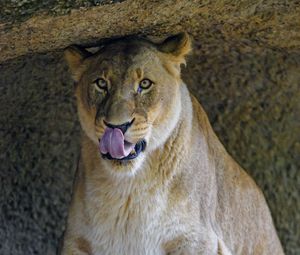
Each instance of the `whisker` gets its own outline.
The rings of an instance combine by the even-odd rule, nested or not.
[[[146,130],[150,127],[146,126],[148,127],[140,127],[132,129],[131,132],[142,131]]]
[[[106,128],[101,127],[97,127],[97,125],[95,128],[95,132],[104,133],[105,129]]]
[[[130,138],[134,139],[138,138],[139,139],[145,137],[145,135],[148,133],[139,133],[141,134],[136,134],[130,135]]]

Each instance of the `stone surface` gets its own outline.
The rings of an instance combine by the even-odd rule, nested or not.
[[[72,43],[83,44],[94,44],[106,38],[131,34],[146,34],[159,37],[178,31],[189,31],[195,38],[194,49],[183,72],[183,76],[190,89],[202,103],[207,112],[215,130],[227,149],[255,180],[262,189],[269,205],[281,240],[287,254],[295,255],[300,254],[300,177],[299,172],[300,138],[300,72],[299,1],[179,1],[171,6],[169,1],[144,1],[128,0],[120,3],[73,11],[67,16],[52,16],[51,12],[22,22],[22,18],[11,24],[0,25],[0,126],[0,186],[0,255],[13,255],[54,254],[64,227],[76,163],[79,152],[80,128],[78,123],[73,95],[73,86],[62,58],[60,49]],[[57,24],[57,29],[49,28],[49,24]],[[51,50],[56,51],[39,54],[33,52],[45,52]],[[31,54],[25,57],[17,57],[27,53]],[[105,14],[100,20],[94,18]]]
[[[36,0],[2,0],[0,3],[0,21],[4,22],[19,23],[39,14],[46,14],[54,16],[62,15],[70,13],[73,9],[86,8],[96,6],[120,2],[123,0],[42,0],[44,1]]]
[[[110,5],[103,5],[92,8],[84,8],[72,11],[69,15],[57,16],[46,14],[37,15],[22,23],[13,24],[9,22],[0,22],[0,62],[6,60],[26,54],[30,54],[34,52],[46,52],[52,50],[64,48],[71,44],[78,44],[91,45],[104,39],[134,34],[161,35],[186,30],[192,32],[197,30],[201,33],[211,32],[223,39],[252,39],[255,43],[267,45],[271,47],[295,49],[300,47],[300,6],[297,0],[284,2],[276,0],[271,0],[267,3],[260,1],[245,1],[217,0],[205,1],[201,0],[179,1],[168,0],[160,1],[129,0]]]

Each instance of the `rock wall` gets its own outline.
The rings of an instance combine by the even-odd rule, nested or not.
[[[295,0],[284,3],[277,1],[262,2],[250,1],[214,9],[219,2],[185,1],[189,2],[182,11],[177,20],[169,21],[167,16],[162,18],[156,17],[157,22],[152,24],[153,19],[139,16],[132,19],[138,26],[130,28],[130,23],[123,27],[113,23],[115,30],[107,32],[105,38],[120,34],[139,33],[158,36],[186,29],[194,36],[194,52],[190,55],[187,66],[183,71],[183,78],[205,108],[216,132],[227,149],[255,180],[263,191],[271,210],[278,233],[287,254],[295,255],[300,253],[300,177],[299,172],[300,138],[300,47],[297,23],[300,19],[296,19],[299,8]],[[71,36],[63,40],[64,36],[54,38],[47,47],[36,40],[37,45],[34,51],[43,52],[15,58],[28,52],[25,44],[24,51],[13,50],[8,39],[16,36],[9,37],[14,30],[1,30],[4,26],[0,26],[0,43],[2,53],[0,68],[0,161],[0,254],[9,255],[54,254],[64,227],[76,163],[79,152],[80,129],[77,117],[73,95],[73,86],[67,71],[60,48],[75,42],[76,38]],[[94,38],[87,34],[78,38],[78,42],[97,42],[105,32],[98,30]],[[134,2],[130,0],[115,5],[105,6],[106,10]],[[193,9],[193,17],[185,13],[196,4],[199,9]],[[150,1],[148,6],[156,6],[160,1]],[[148,26],[139,27],[143,21]],[[162,1],[166,5],[169,1]]]

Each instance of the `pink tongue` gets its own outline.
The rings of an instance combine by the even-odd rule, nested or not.
[[[105,154],[109,153],[113,158],[120,159],[125,157],[128,156],[134,147],[134,144],[131,144],[125,141],[124,140],[124,136],[121,130],[117,128],[111,129],[113,128],[106,128],[106,129],[100,141],[100,153]]]

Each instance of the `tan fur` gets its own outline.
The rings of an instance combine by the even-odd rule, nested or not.
[[[77,82],[76,93],[79,117],[84,131],[82,141],[81,158],[79,163],[72,201],[70,208],[62,255],[121,255],[180,255],[206,254],[211,255],[251,255],[279,255],[283,252],[272,222],[269,210],[261,192],[254,182],[228,154],[214,133],[204,111],[196,99],[189,94],[186,86],[180,78],[180,64],[184,62],[184,57],[190,50],[190,40],[186,34],[179,34],[157,45],[144,40],[134,39],[111,42],[94,55],[86,57],[73,48],[65,52],[74,78]],[[98,142],[104,131],[103,119],[115,124],[120,124],[136,118],[134,123],[125,134],[126,141],[136,142],[143,138],[147,141],[147,148],[135,159],[127,163],[105,160],[99,155]],[[109,82],[109,94],[105,95],[95,91],[92,82],[99,77],[105,77]],[[146,77],[155,82],[151,89],[140,94],[136,93],[139,80]]]

